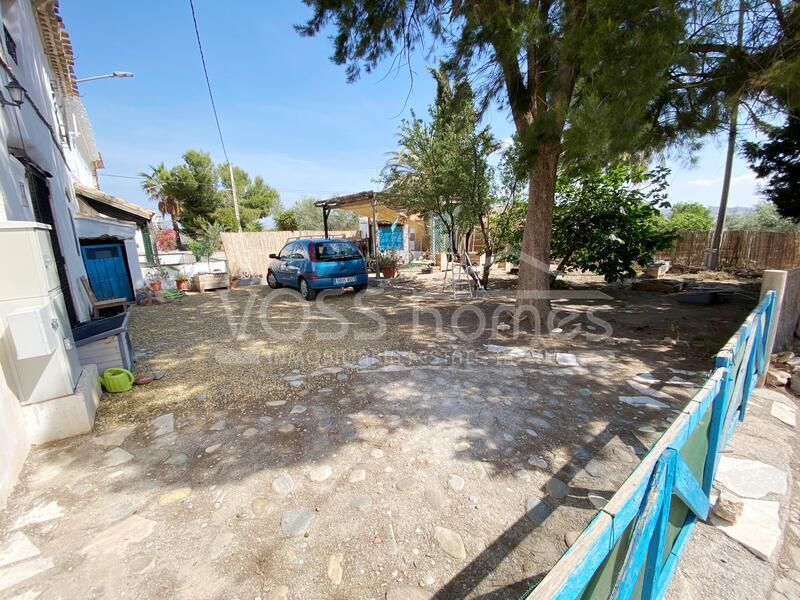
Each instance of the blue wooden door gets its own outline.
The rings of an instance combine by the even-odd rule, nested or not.
[[[109,243],[89,246],[82,246],[82,255],[91,287],[97,299],[118,298],[126,298],[130,301],[134,299],[127,268],[125,262],[125,256],[122,243]]]
[[[380,251],[393,250],[403,250],[403,226],[399,224],[395,224],[394,230],[391,225],[379,225],[379,230],[378,234]]]

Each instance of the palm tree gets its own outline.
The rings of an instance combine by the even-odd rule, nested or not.
[[[162,216],[169,213],[175,231],[177,248],[181,248],[179,221],[181,210],[180,201],[166,191],[166,186],[171,174],[162,161],[158,166],[149,165],[150,172],[142,172],[138,175],[143,178],[142,187],[147,196],[157,203],[158,209]]]

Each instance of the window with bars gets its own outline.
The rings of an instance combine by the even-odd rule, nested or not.
[[[11,35],[7,27],[3,24],[3,29],[6,49],[9,54],[16,64],[19,64],[17,53],[17,45],[15,41]]]

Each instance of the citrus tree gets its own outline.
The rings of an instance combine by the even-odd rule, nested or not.
[[[657,251],[668,248],[676,236],[674,231],[666,226],[660,210],[669,206],[666,196],[668,169],[662,167],[650,170],[639,164],[628,162],[619,162],[613,165],[574,177],[562,176],[557,183],[553,223],[553,255],[559,259],[554,277],[570,270],[588,271],[602,275],[608,283],[636,276],[635,265],[649,263]]]

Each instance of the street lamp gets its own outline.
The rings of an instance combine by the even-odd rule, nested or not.
[[[76,83],[81,83],[96,80],[108,78],[130,78],[135,75],[131,72],[123,71],[115,71],[108,74],[96,76],[89,77],[76,80]]]
[[[0,91],[0,105],[7,106],[14,106],[18,107],[23,103],[25,91],[23,87],[14,79],[13,79],[5,86],[11,100],[5,98]]]

